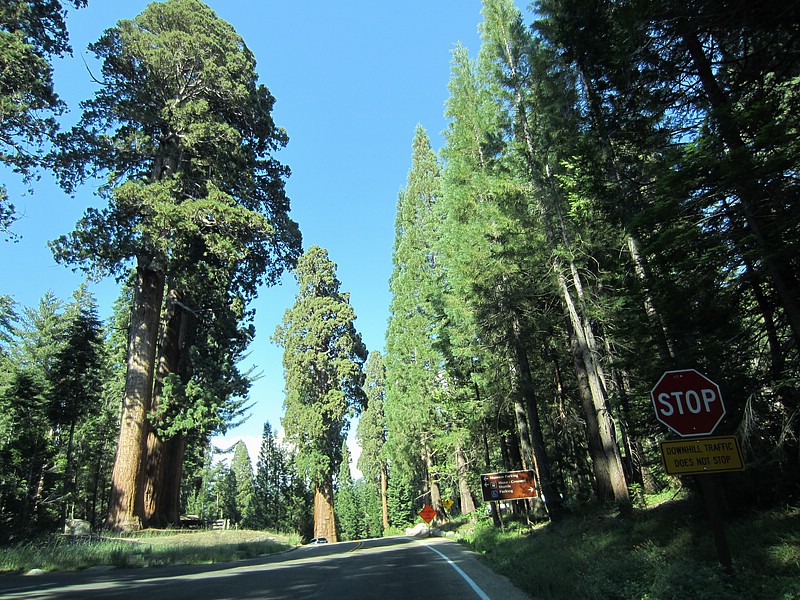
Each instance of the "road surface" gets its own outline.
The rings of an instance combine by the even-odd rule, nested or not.
[[[187,566],[141,569],[96,569],[75,573],[54,573],[25,576],[0,576],[0,597],[4,600],[98,599],[109,600],[246,600],[320,599],[437,600],[524,600],[530,598],[481,564],[474,555],[455,542],[441,538],[418,539],[395,537],[388,538],[302,547],[281,554],[221,565]]]

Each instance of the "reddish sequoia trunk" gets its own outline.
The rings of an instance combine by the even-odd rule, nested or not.
[[[163,527],[169,524],[177,524],[179,517],[178,499],[179,489],[174,489],[175,485],[171,471],[174,469],[176,454],[182,459],[183,454],[182,441],[163,437],[155,429],[164,423],[157,414],[159,409],[165,406],[164,388],[167,376],[178,373],[181,356],[181,334],[184,329],[185,315],[179,305],[178,294],[175,289],[170,289],[167,294],[166,308],[161,328],[159,355],[153,394],[151,415],[148,430],[146,462],[142,493],[144,498],[145,526]]]
[[[334,506],[333,483],[329,479],[321,483],[315,484],[314,505],[314,537],[324,537],[330,542],[338,542],[338,536],[335,517]]]
[[[112,474],[112,484],[107,525],[114,530],[136,530],[142,527],[145,515],[143,497],[140,493],[143,471],[141,467],[146,451],[147,436],[146,419],[151,403],[154,366],[158,333],[159,317],[164,288],[164,273],[151,265],[144,265],[140,263],[137,267],[128,346],[128,362],[117,452]]]
[[[382,462],[380,472],[380,488],[381,496],[382,518],[382,525],[385,531],[389,527],[388,508],[388,468],[385,462]]]

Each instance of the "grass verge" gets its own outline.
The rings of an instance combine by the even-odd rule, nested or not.
[[[800,599],[800,508],[786,508],[733,519],[726,523],[726,535],[734,560],[734,573],[726,574],[719,564],[712,536],[706,522],[689,501],[668,501],[654,507],[638,510],[627,519],[605,512],[569,517],[560,522],[534,527],[512,524],[500,531],[488,520],[460,530],[462,541],[480,554],[492,569],[506,576],[532,597],[540,600],[557,599],[648,600],[744,598],[785,600]]]
[[[241,530],[211,531],[146,530],[135,534],[105,535],[98,539],[72,540],[63,536],[52,536],[7,547],[0,549],[0,573],[24,573],[36,569],[43,571],[79,570],[95,566],[134,567],[163,566],[175,564],[209,564],[249,558],[282,551],[299,543],[299,538],[275,535],[267,532]]]

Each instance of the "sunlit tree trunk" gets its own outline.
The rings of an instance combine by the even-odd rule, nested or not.
[[[145,461],[143,487],[145,514],[145,526],[163,527],[170,523],[165,506],[169,501],[163,484],[167,468],[170,461],[168,451],[168,441],[158,433],[157,428],[164,425],[163,419],[158,414],[159,409],[165,408],[164,387],[167,376],[177,372],[180,358],[180,334],[183,312],[177,303],[179,293],[172,287],[167,291],[165,312],[161,325],[158,362],[156,371],[153,395],[151,405],[151,415],[148,421],[147,453]]]
[[[389,527],[388,504],[388,467],[385,461],[382,461],[380,468],[380,490],[381,498],[382,520],[382,525],[385,531]]]
[[[334,507],[334,502],[333,483],[329,479],[321,483],[315,484],[314,503],[314,537],[324,537],[330,542],[338,542],[338,536]]]
[[[143,496],[137,492],[141,489],[143,472],[141,468],[146,451],[147,439],[146,417],[151,405],[153,377],[161,303],[164,291],[164,275],[157,267],[139,263],[137,267],[128,346],[128,362],[117,452],[112,474],[112,484],[107,525],[114,530],[137,530],[141,528],[145,517]]]

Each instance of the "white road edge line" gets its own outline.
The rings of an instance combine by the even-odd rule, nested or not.
[[[445,555],[427,544],[418,540],[416,541],[437,554],[445,560],[468,584],[475,592],[481,600],[491,600],[489,596],[459,567],[449,558]]]

